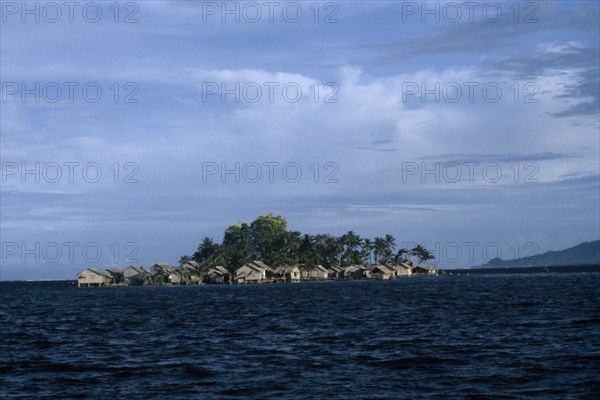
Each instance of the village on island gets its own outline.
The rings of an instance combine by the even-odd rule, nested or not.
[[[214,284],[237,284],[343,280],[387,280],[418,275],[438,275],[438,270],[426,262],[435,258],[423,246],[417,245],[410,249],[401,248],[395,251],[395,239],[390,234],[373,239],[361,238],[351,231],[339,237],[325,234],[317,235],[303,235],[299,232],[287,230],[287,222],[283,217],[270,214],[258,217],[252,224],[241,223],[231,226],[225,230],[223,241],[220,245],[206,236],[192,256],[182,256],[177,267],[164,263],[158,263],[147,269],[140,266],[131,265],[124,269],[107,269],[87,268],[77,274],[77,287],[135,286],[168,286]]]
[[[433,267],[421,265],[413,266],[403,263],[394,264],[362,265],[353,265],[345,267],[333,266],[328,268],[321,265],[311,266],[300,265],[294,266],[281,266],[274,269],[259,261],[255,261],[245,264],[237,269],[232,273],[223,266],[215,266],[208,269],[205,274],[199,274],[199,264],[194,261],[187,261],[177,268],[168,264],[160,263],[156,264],[147,270],[139,266],[129,266],[125,270],[115,269],[101,270],[89,267],[77,275],[78,287],[127,286],[158,285],[236,284],[336,280],[351,280],[368,279],[385,280],[421,274],[437,275],[437,270]]]

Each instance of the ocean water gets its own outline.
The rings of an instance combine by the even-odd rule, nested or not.
[[[0,399],[33,399],[386,399],[600,399],[600,273],[549,273],[422,277],[383,282],[370,281],[232,286],[168,287],[132,287],[77,289],[61,283],[0,283]]]

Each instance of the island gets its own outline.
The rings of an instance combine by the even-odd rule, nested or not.
[[[87,268],[77,274],[78,287],[166,285],[234,284],[293,282],[335,280],[360,280],[365,279],[386,280],[419,275],[438,275],[438,270],[428,262],[435,257],[420,244],[410,249],[396,249],[395,238],[390,234],[372,239],[362,238],[351,230],[338,237],[328,234],[305,234],[287,229],[287,221],[282,216],[269,214],[257,217],[250,225],[244,222],[229,226],[225,231],[222,242],[217,244],[211,237],[204,237],[193,255],[182,255],[177,266],[164,263],[157,263],[148,268],[132,265],[123,270],[113,268],[102,270],[95,268]]]

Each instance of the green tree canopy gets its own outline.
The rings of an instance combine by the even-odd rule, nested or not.
[[[252,249],[252,242],[251,229],[249,225],[245,223],[239,223],[241,224],[231,225],[225,230],[222,247],[222,256],[227,268],[232,271],[245,264],[253,260],[254,256]]]
[[[283,217],[269,214],[264,216],[260,216],[251,223],[250,227],[252,248],[256,258],[261,260],[269,265],[281,260],[281,251],[286,242],[287,222]]]
[[[215,243],[210,237],[204,237],[192,257],[183,255],[179,263],[192,259],[199,263],[203,271],[215,265],[223,265],[232,271],[253,260],[260,260],[273,267],[289,264],[304,264],[310,267],[319,264],[328,267],[340,265],[365,264],[370,262],[381,263],[410,261],[411,256],[417,257],[420,263],[435,258],[421,244],[410,250],[400,249],[395,253],[396,243],[395,238],[390,234],[372,239],[362,238],[351,230],[339,237],[328,234],[319,234],[313,235],[287,230],[287,221],[280,215],[269,214],[258,217],[250,224],[243,222],[230,226],[225,230],[222,243]]]

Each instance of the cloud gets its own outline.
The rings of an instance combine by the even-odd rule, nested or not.
[[[103,169],[103,179],[96,184],[85,181],[22,182],[19,174],[2,183],[2,233],[6,240],[111,240],[139,242],[142,265],[162,261],[176,262],[181,254],[190,253],[204,234],[219,240],[226,225],[274,211],[287,217],[293,230],[339,234],[351,229],[371,237],[391,232],[408,240],[520,240],[524,237],[555,248],[597,232],[598,202],[598,7],[593,2],[539,2],[538,24],[514,23],[510,15],[496,24],[488,22],[423,24],[418,20],[403,24],[399,2],[341,2],[338,24],[315,24],[310,18],[302,23],[222,24],[219,19],[203,25],[199,4],[152,2],[141,8],[140,23],[131,26],[104,24],[10,24],[2,26],[2,79],[29,81],[98,81],[107,88],[114,83],[137,82],[139,103],[129,104],[106,98],[101,102],[22,103],[18,95],[1,104],[2,163],[97,162]],[[474,182],[462,179],[455,183],[417,179],[403,182],[402,163],[464,163],[499,163],[505,176],[495,184],[485,180],[480,173]],[[222,99],[219,91],[205,100],[203,82],[215,82],[229,89],[254,82],[263,88],[262,101]],[[302,88],[302,97],[295,103],[281,96],[282,85],[293,82]],[[497,83],[504,92],[497,103],[481,97],[484,84]],[[300,180],[292,183],[282,171],[285,164],[295,163],[303,170]],[[433,89],[440,85],[442,93],[408,95],[406,83]],[[138,184],[123,184],[127,162],[136,163]],[[463,88],[461,99],[449,102],[447,88],[454,82]],[[336,102],[325,103],[327,82],[337,84]],[[247,179],[248,164],[263,167],[258,182]],[[269,102],[265,82],[278,82],[275,100]],[[206,163],[219,166],[219,172],[208,177],[202,175]],[[478,83],[473,101],[469,100],[466,82]],[[272,183],[265,163],[278,163]],[[523,178],[533,173],[537,183],[523,183]],[[523,101],[530,94],[536,102]],[[524,85],[535,82],[533,91]]]
[[[586,47],[579,43],[572,42],[559,42],[545,43],[538,45],[537,51],[532,54],[511,55],[495,61],[489,60],[488,65],[495,70],[509,73],[517,79],[528,80],[537,80],[544,76],[552,75],[564,78],[564,82],[555,95],[556,99],[568,101],[572,103],[559,111],[548,113],[556,118],[592,115],[598,115],[600,107],[600,67],[598,61],[598,47]]]
[[[515,153],[501,154],[445,154],[425,156],[419,158],[425,160],[432,160],[443,161],[449,163],[474,162],[495,162],[508,163],[530,161],[558,160],[575,158],[579,157],[577,155],[551,152],[544,153],[518,154]]]

